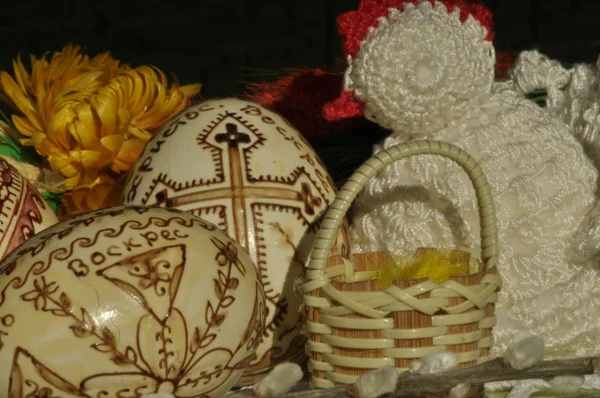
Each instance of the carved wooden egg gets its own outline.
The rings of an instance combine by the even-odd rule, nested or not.
[[[126,204],[163,206],[181,209],[208,220],[223,229],[247,251],[259,269],[267,300],[267,327],[257,352],[258,358],[248,369],[239,385],[251,384],[276,364],[283,361],[300,361],[304,359],[304,338],[301,333],[302,320],[300,315],[301,299],[294,291],[294,280],[301,275],[310,254],[320,219],[335,196],[336,188],[331,178],[313,149],[298,131],[279,115],[255,103],[239,99],[225,98],[204,101],[187,109],[158,131],[148,144],[133,170],[124,190]],[[347,228],[341,230],[333,252],[345,252],[348,246]]]
[[[57,224],[34,236],[10,254],[0,264],[0,397],[138,397],[159,392],[170,393],[177,397],[221,396],[238,381],[244,369],[255,356],[266,315],[264,293],[254,265],[248,255],[230,238],[215,226],[195,216],[173,209],[134,207],[116,207],[85,214]]]
[[[53,211],[45,202],[36,189],[11,165],[4,158],[0,157],[0,259],[4,258],[10,252],[35,234],[58,222],[57,217]]]

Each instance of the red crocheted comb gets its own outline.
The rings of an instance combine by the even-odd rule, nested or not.
[[[343,46],[345,54],[354,57],[358,51],[361,43],[366,37],[370,27],[377,27],[379,18],[388,16],[390,8],[394,8],[403,11],[405,4],[412,4],[417,5],[420,0],[363,0],[360,4],[358,10],[345,13],[340,15],[337,20],[338,30],[341,35],[345,36],[345,40]],[[460,10],[460,19],[463,23],[470,15],[482,25],[489,32],[484,40],[493,41],[493,27],[491,11],[484,4],[470,3],[465,0],[428,0],[432,5],[436,2],[444,4],[449,12],[453,12],[457,6]]]
[[[337,20],[339,33],[345,37],[343,48],[346,56],[354,57],[359,50],[361,44],[365,39],[370,28],[378,26],[379,18],[388,16],[390,8],[394,8],[403,11],[405,4],[418,4],[420,0],[362,0],[357,11],[348,12],[340,15]],[[477,3],[470,3],[464,0],[427,0],[433,5],[437,2],[445,5],[449,13],[454,11],[457,7],[460,11],[460,19],[463,23],[470,15],[481,24],[488,32],[484,40],[493,41],[493,34],[492,13],[485,5]],[[352,91],[343,91],[340,98],[326,105],[323,112],[325,119],[331,121],[345,118],[364,116],[364,104],[356,98]]]

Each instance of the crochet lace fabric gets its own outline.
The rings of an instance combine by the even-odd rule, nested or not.
[[[382,148],[415,139],[434,139],[453,143],[466,151],[480,163],[493,189],[498,216],[500,251],[499,271],[504,283],[496,310],[495,354],[502,353],[517,332],[527,329],[545,340],[548,358],[596,354],[596,338],[600,333],[600,288],[596,271],[569,263],[567,256],[569,245],[595,203],[597,171],[563,121],[529,101],[511,84],[493,85],[493,48],[484,39],[486,32],[473,18],[461,23],[457,13],[443,13],[439,7],[426,2],[401,12],[394,12],[369,34],[348,71],[346,89],[353,90],[365,104],[366,115],[394,131],[382,144]],[[375,177],[357,201],[352,232],[355,252],[386,251],[399,255],[413,253],[417,247],[463,248],[479,256],[479,223],[474,191],[464,171],[451,161],[433,156],[421,156],[395,163]]]
[[[527,51],[520,54],[512,74],[511,83],[519,90],[524,93],[528,93],[538,90],[545,90],[547,94],[547,104],[546,109],[552,114],[562,119],[569,127],[572,133],[582,144],[586,152],[600,171],[600,73],[597,67],[585,64],[577,65],[568,71],[558,61],[550,59],[536,51]],[[569,255],[573,262],[600,270],[600,204],[597,204],[591,215],[581,227],[569,251]]]
[[[369,98],[365,105],[365,116],[394,131],[427,133],[440,129],[450,121],[461,117],[468,110],[487,99],[495,74],[485,73],[493,69],[495,61],[491,42],[484,40],[488,32],[473,17],[461,22],[458,8],[449,14],[444,4],[431,5],[428,1],[416,7],[411,4],[405,4],[403,13],[396,9],[391,10],[387,19],[380,20],[378,27],[370,32],[346,74],[346,90],[352,90],[359,99]]]

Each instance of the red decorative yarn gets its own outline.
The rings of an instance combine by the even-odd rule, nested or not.
[[[324,119],[323,108],[328,102],[333,101],[338,97],[343,83],[343,75],[339,73],[332,73],[317,69],[293,69],[294,75],[283,77],[273,82],[257,83],[244,83],[248,91],[244,97],[274,110],[284,117],[294,126],[310,141],[336,133],[356,128],[362,123],[366,123],[364,119]]]
[[[370,27],[377,27],[379,22],[379,18],[388,16],[390,8],[394,8],[403,11],[405,4],[418,4],[419,0],[363,0],[360,4],[358,10],[345,13],[340,15],[337,20],[339,33],[346,37],[343,46],[346,56],[354,57],[359,50],[361,43],[366,37]],[[465,0],[428,0],[433,6],[436,1],[445,5],[449,13],[453,11],[457,6],[460,10],[460,18],[461,22],[465,22],[470,15],[476,20],[486,29],[488,33],[484,40],[493,41],[493,31],[492,14],[488,7],[482,4],[474,3],[470,3]]]
[[[500,79],[504,79],[508,77],[508,70],[512,67],[514,63],[517,58],[518,54],[517,52],[512,52],[508,51],[506,52],[496,52],[495,78]]]
[[[339,98],[325,105],[323,109],[323,115],[326,120],[333,121],[345,118],[350,118],[362,116],[364,115],[364,103],[356,98],[352,91],[343,90]]]

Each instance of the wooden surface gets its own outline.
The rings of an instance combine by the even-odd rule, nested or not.
[[[468,368],[455,369],[441,373],[419,375],[408,372],[399,374],[395,392],[385,397],[419,397],[423,396],[436,397],[447,397],[452,389],[459,384],[482,385],[486,383],[497,381],[534,379],[550,379],[556,376],[580,376],[595,373],[595,362],[598,358],[588,357],[560,360],[544,361],[530,368],[519,371],[513,369],[503,363],[502,359],[498,359],[479,365]],[[301,383],[290,392],[281,396],[280,398],[353,398],[353,394],[349,393],[348,386],[339,386],[328,389],[318,390],[310,390],[305,383]],[[227,393],[226,398],[247,398],[256,397],[250,390]],[[555,396],[587,397],[598,396],[585,393],[577,393],[557,392]]]
[[[224,96],[241,90],[240,80],[270,79],[268,75],[250,75],[250,68],[273,70],[284,67],[324,67],[341,55],[340,42],[336,33],[335,18],[339,13],[356,7],[359,0],[264,0],[260,1],[238,0],[166,1],[154,0],[136,1],[120,0],[86,1],[66,0],[2,0],[0,4],[3,11],[0,15],[0,69],[8,69],[12,58],[20,51],[26,54],[58,49],[66,42],[72,41],[85,46],[93,53],[110,49],[116,56],[133,64],[150,63],[177,74],[183,82],[202,81],[206,83],[206,96]],[[588,0],[522,0],[516,1],[486,0],[496,15],[497,44],[500,49],[538,47],[553,56],[575,61],[595,61],[600,50],[600,2]]]

